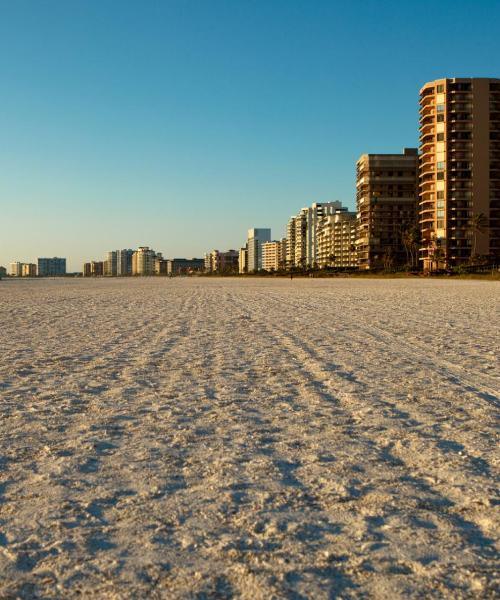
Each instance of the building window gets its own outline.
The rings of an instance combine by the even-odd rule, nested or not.
[[[440,218],[444,218],[444,210],[437,210],[437,217]]]
[[[444,191],[438,191],[436,196],[438,200],[443,199],[444,199]]]
[[[437,173],[437,179],[439,180],[443,180],[444,178],[444,172],[442,171]]]
[[[437,84],[437,93],[444,93],[444,86],[443,84],[439,84],[438,86]]]
[[[437,203],[437,208],[444,208],[444,200],[438,200]]]
[[[440,170],[444,170],[445,166],[445,163],[443,162],[437,162],[437,169]]]
[[[438,133],[437,136],[437,141],[444,141],[444,133]]]
[[[436,227],[438,229],[443,229],[444,227],[444,220],[437,220]]]
[[[445,109],[445,105],[443,104],[438,104],[436,107],[437,112],[440,113],[444,113]]]

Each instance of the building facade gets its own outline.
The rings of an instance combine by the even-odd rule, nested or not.
[[[156,260],[162,258],[161,253],[157,253],[148,247],[140,247],[132,254],[132,275],[137,276],[154,275],[156,267]]]
[[[183,258],[176,258],[167,260],[167,273],[170,275],[182,275],[189,274],[197,272],[198,273],[203,271],[205,263],[204,259],[200,258],[193,258],[189,259]]]
[[[135,250],[129,249],[116,250],[116,276],[128,276],[132,275],[132,259],[134,251]]]
[[[260,271],[263,267],[262,260],[262,244],[271,241],[271,229],[267,228],[252,228],[248,230],[247,243],[247,269],[248,273]]]
[[[12,277],[22,277],[23,263],[19,262],[14,262],[9,264],[9,275]]]
[[[92,261],[90,262],[84,263],[83,268],[83,277],[91,277],[102,276],[104,271],[104,261]]]
[[[324,268],[328,267],[341,268],[357,268],[358,264],[356,247],[357,231],[357,213],[348,211],[346,207],[338,210],[333,215],[329,215],[323,218],[318,225],[317,240],[317,262],[319,267]]]
[[[104,276],[113,276],[113,277],[117,275],[117,250],[113,251],[106,252],[106,257],[103,263],[103,272]]]
[[[420,181],[419,218],[422,241],[420,251],[420,259],[425,269],[459,266],[480,257],[493,261],[500,260],[500,79],[476,78],[453,78],[436,80],[425,84],[420,91]]]
[[[239,251],[231,249],[225,252],[221,252],[217,250],[213,250],[212,252],[205,254],[204,263],[205,271],[208,273],[238,273],[239,265]]]
[[[54,258],[38,258],[38,275],[43,277],[46,276],[62,276],[66,275],[66,258],[52,257]]]
[[[37,275],[37,265],[32,263],[22,263],[22,276],[25,277],[36,277]]]
[[[402,154],[363,154],[356,164],[357,174],[356,192],[358,225],[358,238],[356,244],[360,269],[384,268],[408,264],[407,251],[403,242],[406,231],[417,226],[418,176],[418,150],[413,148],[405,148]]]

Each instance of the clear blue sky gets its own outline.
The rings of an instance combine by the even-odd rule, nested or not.
[[[354,208],[354,164],[363,152],[389,152],[417,144],[418,92],[423,82],[445,76],[500,76],[500,1],[399,1],[229,0],[155,0],[0,0],[0,265],[14,260],[31,261],[40,256],[67,256],[70,269],[80,270],[83,260],[98,259],[109,249],[149,245],[169,256],[200,256],[206,249],[240,247],[249,227],[272,227],[274,237],[281,237],[288,217],[310,202],[338,199]]]

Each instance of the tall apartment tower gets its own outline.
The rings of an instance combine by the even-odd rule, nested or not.
[[[117,251],[110,251],[106,253],[106,258],[104,262],[103,268],[103,272],[105,276],[117,276]]]
[[[317,232],[319,222],[325,217],[333,214],[342,207],[341,201],[333,201],[332,202],[318,203],[314,203],[309,207],[302,209],[306,216],[306,237],[305,241],[306,247],[306,264],[311,267],[313,267],[317,264],[318,254]]]
[[[452,78],[433,81],[425,84],[420,91],[420,150],[421,154],[419,215],[422,240],[420,258],[425,269],[465,264],[474,256],[489,256],[493,260],[500,258],[500,79],[476,78]]]
[[[249,273],[258,271],[263,268],[262,261],[262,244],[271,241],[271,229],[267,228],[253,228],[248,230],[247,245],[247,270]]]
[[[132,257],[135,250],[129,249],[116,250],[116,274],[119,276],[128,276],[132,275]]]
[[[358,223],[357,253],[360,269],[367,269],[403,265],[408,261],[403,241],[403,235],[405,230],[416,226],[418,218],[417,208],[418,194],[418,150],[413,148],[405,148],[402,154],[363,154],[357,162],[357,182],[356,186]]]
[[[334,214],[323,217],[318,226],[317,237],[317,262],[319,267],[356,268],[358,265],[356,247],[355,245],[357,236],[357,216],[355,212],[348,211],[346,207],[337,210]]]
[[[132,275],[155,275],[156,260],[162,258],[161,253],[158,253],[148,247],[139,247],[138,250],[133,253],[132,258]]]

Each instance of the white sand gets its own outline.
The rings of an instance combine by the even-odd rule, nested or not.
[[[428,280],[305,280],[144,279],[136,280],[0,281],[0,598],[9,598],[342,598],[498,598],[498,455],[495,423],[499,402],[499,284],[493,282]]]

